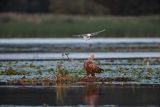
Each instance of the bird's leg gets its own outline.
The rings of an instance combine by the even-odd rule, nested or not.
[[[91,73],[91,76],[94,77],[95,77],[95,73]]]
[[[87,73],[87,77],[90,77],[90,73],[88,71]]]
[[[84,79],[87,79],[90,75],[90,73],[88,71],[86,76],[84,76]]]

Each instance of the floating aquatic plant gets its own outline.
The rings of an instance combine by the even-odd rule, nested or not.
[[[86,75],[86,73],[83,68],[83,60],[75,60],[71,61],[65,60],[55,60],[53,61],[10,61],[0,62],[0,74],[7,75],[28,75],[29,73],[29,76],[40,74],[40,77],[47,76],[53,81],[55,80],[67,82],[65,81],[77,81],[81,78]],[[112,77],[110,78],[121,77],[126,77],[133,78],[134,80],[139,82],[144,81],[148,81],[152,82],[155,81],[159,83],[160,83],[160,70],[159,61],[160,59],[152,60],[150,60],[150,62],[149,66],[143,63],[143,59],[124,59],[126,60],[120,59],[103,59],[101,60],[95,60],[97,64],[101,64],[103,65],[99,65],[105,70],[102,74],[96,76],[101,78]],[[28,78],[28,76],[25,77]]]
[[[48,71],[50,74],[54,74],[54,72],[55,72],[53,68],[49,68]]]
[[[15,70],[11,67],[8,68],[1,72],[1,75],[28,75],[29,73],[30,72],[23,71],[19,71]]]

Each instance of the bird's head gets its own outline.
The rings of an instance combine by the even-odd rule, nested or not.
[[[92,53],[90,54],[88,59],[93,60],[95,55],[93,54],[95,53]]]

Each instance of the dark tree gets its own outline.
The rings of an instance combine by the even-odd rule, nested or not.
[[[106,14],[117,15],[145,15],[156,14],[160,14],[160,0],[93,0],[96,2],[100,4],[106,6],[104,7],[108,8],[108,13],[104,13]]]
[[[92,14],[93,15],[145,15],[160,14],[160,0],[0,0],[0,12],[13,12],[32,13],[46,13],[46,12],[62,14],[73,14],[88,15]]]
[[[21,12],[25,13],[23,12],[28,13],[39,13],[48,12],[49,0],[1,0],[0,3],[0,12]]]

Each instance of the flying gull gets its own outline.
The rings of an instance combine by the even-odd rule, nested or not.
[[[99,34],[100,33],[105,31],[105,29],[103,29],[103,30],[91,33],[84,34],[74,35],[72,36],[82,37],[86,40],[92,39],[90,38],[93,36],[95,36]]]

